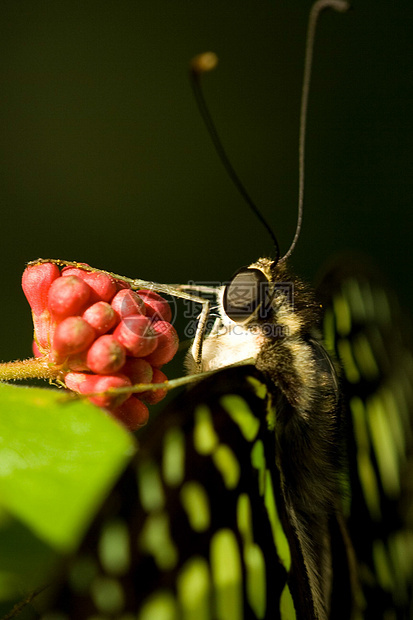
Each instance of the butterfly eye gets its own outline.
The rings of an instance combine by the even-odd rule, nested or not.
[[[237,323],[242,323],[247,321],[259,308],[259,318],[266,318],[269,308],[269,302],[268,279],[260,269],[243,268],[237,272],[225,289],[223,299],[223,307],[225,312],[230,319]]]

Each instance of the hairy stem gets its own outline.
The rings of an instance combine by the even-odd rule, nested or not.
[[[32,358],[24,360],[19,360],[0,364],[0,381],[20,380],[32,378],[47,379],[55,379],[59,377],[60,373],[60,369],[53,365],[51,365],[47,357],[42,357],[38,358]]]

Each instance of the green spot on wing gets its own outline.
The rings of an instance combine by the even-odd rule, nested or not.
[[[379,376],[379,369],[373,352],[370,344],[365,334],[360,334],[353,340],[353,352],[355,361],[363,376],[369,381],[376,380]]]
[[[162,473],[165,483],[172,487],[178,486],[184,478],[185,472],[185,440],[184,435],[180,429],[174,427],[167,431],[164,438],[163,448],[162,469]]]
[[[296,614],[293,601],[290,590],[287,584],[284,588],[280,598],[280,608],[281,620],[296,620]]]
[[[360,378],[360,374],[355,362],[354,359],[350,343],[347,339],[338,339],[337,346],[338,354],[342,363],[346,377],[349,382],[354,384],[359,382]]]
[[[210,620],[212,616],[210,608],[211,601],[211,597],[210,593],[211,589],[210,577],[208,565],[205,559],[200,557],[193,557],[184,565],[179,574],[177,580],[177,586],[178,600],[180,607],[180,616],[181,620]]]
[[[271,477],[268,471],[265,480],[265,494],[264,498],[265,504],[270,521],[274,539],[274,541],[278,555],[286,570],[289,571],[291,567],[291,557],[289,545],[287,538],[285,534],[278,514]]]
[[[244,560],[246,568],[246,582],[247,596],[249,603],[257,618],[265,618],[266,604],[266,581],[265,558],[259,546],[254,543],[252,523],[252,513],[250,500],[247,494],[244,493],[239,496],[237,506],[237,521],[238,529],[243,540],[244,548]]]
[[[323,332],[324,342],[327,349],[332,354],[335,350],[335,342],[336,338],[335,325],[335,319],[333,311],[330,307],[325,312],[323,320]]]
[[[369,455],[361,451],[357,456],[357,463],[358,473],[363,492],[364,498],[371,517],[376,521],[381,521],[380,495],[376,475]]]
[[[254,445],[251,451],[251,460],[252,466],[258,470],[258,474],[259,492],[264,498],[265,505],[270,522],[275,546],[279,557],[287,571],[291,568],[291,556],[288,541],[286,537],[278,514],[270,472],[266,469],[266,462],[263,444],[261,440],[257,440]]]
[[[198,453],[204,455],[212,454],[213,451],[219,441],[213,425],[211,413],[210,409],[205,405],[200,405],[196,407],[194,414],[195,415],[194,438],[194,446]]]
[[[411,532],[400,531],[395,533],[387,540],[389,556],[394,573],[394,583],[396,590],[392,595],[401,603],[405,605],[408,601],[409,584],[411,583],[412,569],[412,563],[411,548],[409,551],[409,546],[408,535],[412,536]]]
[[[129,567],[130,561],[130,547],[129,534],[126,523],[120,520],[111,520],[105,524],[98,545],[98,552],[100,561],[103,567],[109,574],[116,575],[121,575],[126,573]]]
[[[266,465],[263,442],[261,440],[257,440],[254,444],[251,453],[251,461],[254,468],[259,469],[265,469]]]
[[[259,420],[254,415],[244,398],[237,395],[231,394],[223,396],[220,400],[220,403],[240,429],[243,435],[247,441],[253,441],[258,433],[259,427]]]
[[[264,619],[266,610],[266,578],[265,561],[264,556],[259,546],[255,544],[247,544],[244,549],[244,558],[246,569],[246,582],[247,598],[249,603],[257,618]]]
[[[333,300],[333,304],[336,322],[336,328],[337,332],[341,337],[345,337],[350,333],[351,329],[351,314],[349,305],[346,299],[341,295],[336,295]]]
[[[259,381],[256,377],[248,376],[247,378],[247,382],[251,384],[254,389],[255,395],[259,398],[263,400],[267,397],[268,393],[268,391],[267,387],[264,382]]]
[[[370,450],[370,442],[366,420],[366,413],[363,401],[358,397],[353,397],[350,401],[350,407],[352,414],[354,431],[356,439],[357,446],[359,450],[368,451]]]
[[[214,590],[215,614],[212,616],[218,620],[243,620],[242,573],[240,554],[236,538],[233,532],[228,529],[221,529],[212,538],[210,546],[210,560]]]
[[[364,497],[368,509],[371,516],[375,521],[379,521],[381,517],[380,496],[377,479],[371,459],[370,455],[371,445],[367,426],[366,411],[363,401],[358,397],[353,397],[350,401],[350,408],[352,415],[354,434],[356,440],[357,450],[357,460],[358,474]]]
[[[167,590],[161,590],[150,596],[145,602],[136,620],[178,620],[179,618],[175,599],[172,593]]]
[[[345,296],[348,300],[351,308],[351,313],[355,321],[363,321],[366,315],[363,297],[360,290],[359,281],[354,278],[349,278],[342,284],[342,289]]]
[[[200,532],[205,531],[210,526],[210,512],[208,496],[204,488],[200,483],[193,481],[187,481],[183,486],[180,492],[181,501],[188,517],[189,522],[193,530]]]
[[[391,428],[395,446],[403,462],[405,460],[406,452],[406,441],[407,439],[403,422],[403,416],[398,408],[394,392],[391,391],[387,386],[381,390],[381,396],[383,401],[383,405],[387,414],[388,419],[391,420]]]
[[[253,467],[258,470],[259,480],[259,489],[260,495],[264,495],[265,485],[266,464],[263,444],[261,440],[257,440],[254,444],[251,453],[251,462]]]
[[[91,586],[91,596],[97,608],[104,614],[119,614],[122,610],[125,603],[123,590],[120,582],[112,578],[103,576],[96,577]]]
[[[150,512],[154,510],[158,510],[163,507],[165,499],[158,468],[154,461],[146,460],[139,464],[137,471],[141,504],[146,511]]]
[[[393,576],[393,568],[391,564],[390,559],[384,544],[381,540],[374,541],[372,550],[373,556],[373,561],[377,577],[380,584],[383,589],[391,591],[394,587]]]
[[[379,397],[371,397],[367,403],[367,417],[373,445],[380,473],[380,477],[384,491],[389,498],[396,498],[400,495],[399,459],[387,414]]]
[[[252,544],[253,542],[252,517],[252,513],[250,500],[247,494],[243,493],[238,497],[237,508],[237,523],[238,529],[243,539],[244,544]]]
[[[413,573],[413,532],[406,530],[400,530],[391,535],[388,541],[388,548],[392,565],[394,569],[394,580],[396,588],[395,594],[399,602],[403,605],[409,604],[408,603]]]
[[[152,555],[160,570],[167,570],[171,569],[175,566],[178,559],[178,551],[170,535],[169,519],[167,513],[152,513],[147,518],[141,531],[138,543],[140,550]]]
[[[221,474],[227,489],[234,489],[238,484],[240,476],[240,465],[234,453],[228,445],[220,444],[214,451],[212,457],[214,464]]]
[[[264,448],[264,444],[262,443],[261,439],[257,439],[252,448],[251,453],[251,463],[254,468],[258,470],[258,488],[260,495],[264,495],[265,487],[265,478],[267,467],[265,460]]]

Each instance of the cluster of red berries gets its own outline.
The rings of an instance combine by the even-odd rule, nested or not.
[[[134,430],[146,423],[149,415],[146,404],[156,404],[167,394],[165,389],[152,390],[134,395],[106,392],[110,388],[119,388],[142,383],[162,383],[168,379],[160,368],[172,359],[178,348],[178,336],[171,322],[171,310],[168,302],[156,293],[149,290],[132,291],[129,284],[113,278],[105,273],[66,266],[60,271],[55,263],[40,263],[26,267],[22,279],[23,290],[32,310],[34,329],[33,351],[36,357],[44,357],[48,363],[59,368],[59,373],[68,388],[82,394],[95,394],[89,397],[93,403],[108,410],[128,428]]]

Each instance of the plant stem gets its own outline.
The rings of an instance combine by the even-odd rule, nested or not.
[[[61,370],[53,365],[51,365],[47,357],[42,357],[38,358],[31,358],[24,360],[19,360],[11,362],[0,363],[0,381],[20,380],[33,378],[46,379],[55,379],[59,377]]]

